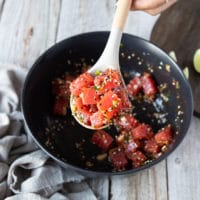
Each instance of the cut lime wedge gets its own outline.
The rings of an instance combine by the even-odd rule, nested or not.
[[[189,79],[189,71],[188,67],[185,67],[183,70],[184,76],[185,74],[186,79]]]
[[[176,62],[177,62],[177,58],[175,52],[174,51],[170,51],[169,54],[170,57]]]
[[[199,74],[200,72],[200,49],[197,49],[195,52],[193,59],[194,70],[195,69]]]

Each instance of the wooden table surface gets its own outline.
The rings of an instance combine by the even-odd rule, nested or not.
[[[113,14],[115,0],[0,0],[0,62],[14,63],[26,68],[30,67],[38,56],[54,43],[72,35],[84,32],[99,30],[109,30]],[[134,175],[106,178],[91,179],[87,181],[91,186],[96,194],[100,196],[102,200],[112,199],[113,200],[166,200],[200,200],[200,160],[199,156],[200,150],[200,119],[193,117],[189,131],[181,145],[164,161],[149,169]],[[133,33],[146,38],[150,37],[150,30],[145,31],[137,24],[137,29],[134,29],[134,23],[137,23],[137,18],[132,19],[130,15],[126,32]],[[157,18],[147,18],[146,23],[152,22]],[[188,48],[184,51],[190,51]]]

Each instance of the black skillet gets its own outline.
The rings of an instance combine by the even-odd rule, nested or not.
[[[62,41],[45,52],[35,63],[27,75],[22,94],[22,109],[27,132],[31,134],[38,146],[51,157],[64,167],[70,167],[86,175],[109,175],[133,173],[148,168],[166,158],[180,143],[184,137],[188,129],[191,120],[193,109],[193,101],[191,89],[181,70],[173,60],[163,51],[154,45],[140,38],[126,34],[123,35],[122,43],[120,49],[120,63],[122,72],[126,83],[134,76],[145,71],[152,73],[158,85],[164,88],[162,94],[156,97],[156,103],[153,104],[147,101],[133,101],[134,109],[133,111],[141,122],[145,122],[151,124],[155,132],[159,129],[167,124],[171,124],[173,127],[175,140],[166,153],[149,163],[141,167],[133,169],[130,168],[124,171],[118,172],[114,170],[111,164],[107,160],[103,161],[96,161],[96,156],[101,153],[97,147],[89,142],[93,132],[80,126],[73,118],[69,109],[66,117],[60,117],[53,115],[52,111],[53,103],[53,97],[51,93],[51,82],[55,77],[59,77],[66,73],[73,75],[80,74],[85,66],[94,64],[101,54],[107,40],[109,32],[95,32],[78,35]],[[114,127],[106,130],[114,137],[117,133]]]

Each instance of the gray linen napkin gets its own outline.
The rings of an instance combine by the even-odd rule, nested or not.
[[[18,66],[5,64],[0,64],[0,199],[13,200],[25,200],[29,199],[40,200],[44,200],[48,199],[53,200],[78,200],[83,199],[92,200],[96,200],[97,198],[85,180],[85,177],[70,169],[64,169],[51,159],[34,144],[31,137],[22,131],[22,116],[19,110],[19,96],[27,70],[24,68]]]

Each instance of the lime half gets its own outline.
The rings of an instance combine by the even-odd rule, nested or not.
[[[197,49],[195,52],[193,59],[193,62],[195,70],[199,73],[200,73],[200,49]]]

